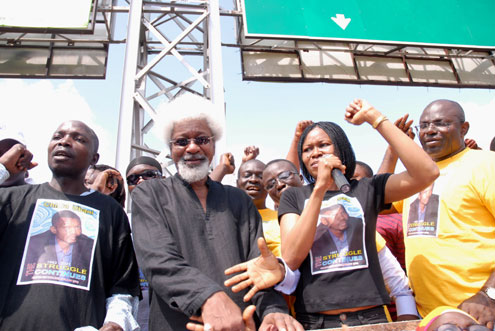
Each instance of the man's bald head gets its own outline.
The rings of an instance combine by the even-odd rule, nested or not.
[[[451,112],[458,118],[460,122],[465,122],[465,115],[464,111],[462,107],[458,102],[446,99],[440,99],[432,102],[426,106],[423,112],[423,113],[431,109],[442,109],[442,111],[447,111]]]

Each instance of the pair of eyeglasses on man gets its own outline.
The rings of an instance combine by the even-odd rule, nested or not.
[[[425,130],[429,128],[431,124],[434,128],[441,129],[449,127],[454,122],[438,121],[434,121],[432,122],[422,122],[418,125],[413,127],[417,130],[415,131]]]
[[[128,185],[136,185],[140,179],[141,178],[145,180],[147,180],[153,178],[157,178],[162,176],[161,172],[157,170],[148,170],[138,174],[133,174],[129,176],[126,178]]]
[[[272,190],[275,186],[277,184],[277,180],[282,182],[284,183],[291,178],[292,175],[296,175],[298,173],[291,171],[283,171],[285,172],[281,172],[277,177],[270,180],[265,186],[265,190],[268,191]]]
[[[436,331],[490,331],[492,330],[483,325],[474,324],[469,326],[465,328],[463,328],[455,324],[444,324],[433,330]]]
[[[189,145],[192,142],[197,145],[206,145],[210,143],[213,140],[214,136],[209,137],[205,136],[198,136],[200,137],[190,138],[180,138],[172,140],[170,140],[170,143],[178,147],[185,147]]]

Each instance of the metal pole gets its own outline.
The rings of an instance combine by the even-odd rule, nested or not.
[[[119,118],[117,140],[116,163],[116,167],[125,177],[125,170],[130,161],[131,154],[133,118],[135,104],[134,97],[136,90],[136,83],[135,79],[137,70],[140,36],[143,0],[131,0],[130,4],[126,47],[124,64],[123,77]]]
[[[220,19],[219,4],[219,0],[210,0],[208,4],[209,9],[208,32],[209,67],[211,100],[217,110],[223,114],[224,127],[226,130],[225,119],[225,109],[224,90],[221,43],[221,34]],[[226,151],[226,132],[224,132],[224,137],[216,142],[216,154],[217,158]]]

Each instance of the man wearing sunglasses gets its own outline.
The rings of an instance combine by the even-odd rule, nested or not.
[[[129,164],[126,170],[126,180],[128,187],[129,194],[142,182],[150,179],[159,178],[163,178],[161,164],[154,158],[147,156],[141,156],[132,160]],[[140,268],[139,272],[140,284],[142,298],[139,302],[137,318],[137,321],[142,331],[148,331],[150,303],[149,302],[149,284]],[[132,213],[129,218],[132,226]]]
[[[398,211],[402,211],[405,237],[407,271],[415,294],[419,312],[424,316],[438,306],[457,306],[471,315],[490,329],[494,327],[495,315],[495,215],[495,154],[489,151],[475,150],[466,147],[464,138],[469,128],[469,123],[465,121],[465,115],[461,106],[456,102],[448,100],[436,100],[428,105],[422,113],[417,127],[419,139],[423,148],[439,166],[441,176],[434,183],[433,194],[439,194],[439,203],[438,212],[429,216],[416,227],[408,227],[408,215],[416,195],[393,205]]]
[[[142,182],[149,179],[158,178],[162,178],[162,168],[159,162],[155,159],[151,157],[147,156],[141,156],[132,160],[129,164],[126,170],[126,179],[128,187],[129,193],[130,195],[135,187]]]
[[[163,106],[161,110],[162,117],[157,122],[177,169],[177,174],[164,180],[149,180],[138,185],[132,193],[133,229],[136,250],[140,266],[150,283],[152,294],[149,330],[182,330],[186,327],[191,330],[245,330],[245,320],[252,320],[241,313],[251,303],[242,301],[246,291],[233,293],[222,284],[227,279],[223,271],[233,265],[252,259],[260,254],[256,240],[263,236],[261,219],[251,199],[239,189],[211,180],[208,175],[209,167],[215,153],[215,140],[221,138],[223,131],[221,115],[209,101],[194,95],[184,95]],[[261,322],[260,331],[271,328],[302,330],[302,326],[289,315],[283,297],[270,288],[257,293],[251,302],[257,306],[257,319]],[[245,312],[254,312],[249,307]]]

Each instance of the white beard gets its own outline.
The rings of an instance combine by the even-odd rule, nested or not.
[[[199,165],[191,167],[186,164],[184,158],[181,158],[177,165],[178,171],[180,175],[183,179],[189,183],[194,183],[199,181],[203,179],[208,176],[209,170],[209,162],[207,158],[201,161]]]

